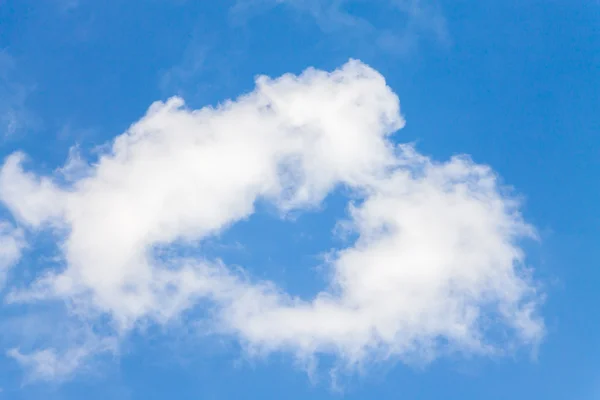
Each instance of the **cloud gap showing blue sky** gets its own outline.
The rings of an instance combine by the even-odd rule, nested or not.
[[[570,3],[510,2],[470,5],[440,0],[234,0],[216,3],[152,0],[143,5],[116,0],[101,5],[85,1],[8,1],[0,5],[0,124],[3,137],[0,167],[0,333],[0,398],[241,398],[396,398],[400,392],[407,398],[594,398],[600,326],[592,307],[599,299],[595,291],[600,193],[592,183],[599,170],[598,114],[598,4],[580,1]]]

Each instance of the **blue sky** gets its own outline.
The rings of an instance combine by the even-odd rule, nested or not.
[[[599,201],[600,150],[600,4],[592,0],[475,2],[391,0],[246,0],[214,2],[168,1],[7,0],[0,2],[0,129],[3,164],[0,173],[0,267],[3,303],[0,309],[0,399],[234,399],[238,398],[343,399],[600,399],[600,319],[596,316],[600,223]]]

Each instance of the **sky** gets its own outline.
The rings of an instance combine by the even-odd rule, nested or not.
[[[162,0],[93,2],[85,0],[2,0],[0,10],[0,399],[242,399],[600,399],[600,329],[599,305],[600,174],[600,4],[592,0],[553,1],[345,0]]]

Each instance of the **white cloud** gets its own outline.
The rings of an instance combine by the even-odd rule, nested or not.
[[[7,222],[0,222],[0,290],[4,287],[9,270],[18,262],[21,257],[22,251],[25,246],[24,233],[22,229],[16,228]]]
[[[13,348],[7,351],[7,355],[13,359],[23,367],[29,371],[29,380],[51,381],[55,382],[67,379],[75,372],[79,369],[86,368],[90,357],[102,353],[110,352],[114,353],[116,350],[114,338],[106,338],[99,340],[95,338],[89,339],[81,346],[71,346],[61,351],[52,348],[48,348],[28,353],[23,353],[19,348]]]
[[[41,276],[27,291],[12,292],[12,302],[63,299],[77,318],[109,318],[113,330],[105,338],[120,338],[142,323],[166,324],[200,302],[213,304],[209,326],[213,332],[237,337],[250,352],[290,351],[304,361],[322,353],[334,354],[347,367],[375,359],[430,360],[447,351],[488,354],[514,344],[536,344],[544,334],[543,322],[537,317],[538,294],[526,271],[520,241],[535,234],[521,218],[516,200],[507,195],[491,169],[460,156],[443,163],[434,162],[407,145],[394,146],[387,136],[403,126],[398,99],[380,74],[356,60],[331,73],[309,69],[299,76],[285,75],[275,80],[260,76],[255,91],[215,108],[188,110],[179,97],[153,104],[141,120],[114,141],[111,149],[66,187],[51,177],[40,177],[24,170],[22,154],[10,155],[0,172],[0,198],[21,224],[32,229],[52,229],[63,252],[65,269]],[[176,244],[193,245],[252,215],[256,200],[270,201],[284,213],[317,206],[332,190],[341,185],[352,191],[357,199],[349,205],[349,217],[340,225],[359,234],[355,244],[330,255],[330,284],[312,300],[301,300],[284,293],[273,282],[259,282],[236,272],[216,260],[153,256],[155,248]],[[57,365],[60,351],[77,367],[82,357],[65,350],[43,349],[29,357],[13,351],[12,355],[39,376],[53,376],[44,365]]]
[[[56,350],[52,349],[44,349],[31,354],[24,355],[17,349],[12,349],[8,351],[8,355],[26,368],[30,369],[31,378],[41,380],[56,380],[68,375],[79,366],[81,360],[85,354],[78,349],[69,350],[63,357],[57,355]]]

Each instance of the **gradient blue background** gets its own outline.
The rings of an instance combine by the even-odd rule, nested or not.
[[[369,20],[373,27],[364,32],[326,18],[317,19],[301,7],[259,4],[233,13],[233,1],[128,1],[0,0],[0,90],[0,152],[3,157],[20,148],[37,161],[31,168],[51,170],[64,162],[70,146],[77,143],[85,154],[120,133],[143,114],[151,102],[180,93],[191,107],[213,104],[252,89],[256,74],[298,73],[309,66],[331,69],[357,57],[381,72],[400,99],[407,126],[395,136],[399,142],[415,141],[420,151],[442,160],[456,153],[469,153],[475,161],[489,164],[526,199],[524,214],[540,231],[541,241],[528,245],[528,260],[548,295],[543,310],[549,333],[534,357],[526,351],[501,359],[443,359],[422,369],[390,363],[371,368],[365,374],[346,377],[342,382],[343,393],[334,392],[324,372],[315,383],[286,356],[276,355],[264,360],[247,360],[234,342],[200,339],[181,328],[155,329],[129,339],[119,360],[103,360],[94,370],[63,384],[43,383],[23,384],[23,373],[13,361],[0,355],[0,399],[326,399],[600,399],[600,245],[600,3],[593,0],[438,1],[437,7],[444,21],[442,32],[412,27],[404,14],[391,10],[390,1],[350,2],[344,8],[349,14]],[[340,198],[331,197],[323,213],[308,213],[294,225],[273,219],[266,210],[239,225],[204,249],[276,282],[292,293],[307,296],[317,291],[323,280],[316,255],[336,245],[329,232],[343,210]],[[410,36],[410,41],[381,45],[376,42],[381,31]],[[0,312],[1,319],[25,310],[12,309]],[[16,118],[10,125],[1,117],[10,114]]]

